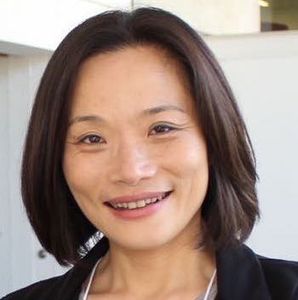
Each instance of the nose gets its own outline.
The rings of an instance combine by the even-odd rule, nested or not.
[[[130,142],[126,141],[119,146],[117,151],[112,159],[112,173],[110,178],[115,182],[119,183],[123,183],[129,185],[134,186],[138,185],[140,181],[151,178],[156,174],[157,170],[157,165],[153,158],[148,150],[145,145],[141,145],[135,142]]]

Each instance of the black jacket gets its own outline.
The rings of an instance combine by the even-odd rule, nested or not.
[[[216,258],[217,262],[217,277],[218,291],[217,300],[298,300],[298,262],[292,262],[283,260],[271,259],[256,255],[251,249],[244,245],[236,248],[223,250],[218,252]],[[1,299],[10,300],[18,299],[27,300],[77,300],[80,292],[81,286],[84,281],[88,276],[97,260],[106,253],[109,247],[108,240],[104,237],[83,259],[64,275],[41,281],[8,295]]]

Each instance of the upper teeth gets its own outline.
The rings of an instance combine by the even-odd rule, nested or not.
[[[115,208],[124,208],[133,209],[141,207],[145,207],[147,205],[151,203],[155,203],[157,200],[161,200],[164,196],[165,195],[159,195],[161,196],[150,198],[144,199],[133,202],[129,202],[125,203],[126,202],[120,203],[111,203],[111,205]]]

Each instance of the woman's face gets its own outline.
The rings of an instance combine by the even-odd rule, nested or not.
[[[66,180],[75,199],[85,216],[113,242],[124,247],[134,249],[146,249],[161,246],[179,237],[196,234],[200,225],[202,203],[206,194],[208,182],[208,167],[206,143],[199,126],[185,73],[179,64],[164,51],[152,46],[137,46],[89,57],[81,66],[74,90],[71,114],[64,156],[63,167]]]

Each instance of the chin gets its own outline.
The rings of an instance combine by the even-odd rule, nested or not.
[[[139,231],[134,234],[124,235],[124,234],[117,238],[113,237],[109,238],[110,242],[116,244],[122,248],[139,251],[157,249],[163,247],[173,241],[177,236],[174,231],[169,232],[169,231],[152,230],[149,232],[141,232]]]

